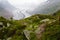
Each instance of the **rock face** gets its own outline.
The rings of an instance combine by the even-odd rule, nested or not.
[[[45,19],[43,20],[39,21],[41,22],[47,22],[51,20],[49,19]]]
[[[24,33],[27,39],[30,40],[30,31],[26,30],[24,30]]]

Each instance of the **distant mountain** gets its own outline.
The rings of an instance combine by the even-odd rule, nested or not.
[[[34,14],[49,14],[50,12],[50,14],[55,12],[60,9],[60,0],[49,0],[39,5],[37,5],[35,9],[31,11],[30,9],[28,10],[23,10],[23,11],[20,9],[15,8],[14,6],[10,4],[7,0],[1,0],[0,3],[0,16],[2,16],[8,19],[8,18],[12,17],[17,20],[25,18],[30,16]],[[31,3],[31,5],[32,5],[32,4]]]
[[[41,4],[37,7],[31,12],[30,11],[31,16],[33,14],[49,14],[50,12],[50,14],[55,12],[60,9],[60,0],[49,0]]]
[[[25,15],[20,11],[23,11],[17,8],[14,8],[16,7],[12,5],[6,0],[1,0],[0,3],[0,16],[4,17],[8,19],[12,17],[13,17],[13,19],[17,20],[25,18]]]
[[[13,17],[13,10],[15,10],[15,6],[14,8],[7,0],[1,0],[0,3],[0,16],[4,16],[2,17],[8,18]]]

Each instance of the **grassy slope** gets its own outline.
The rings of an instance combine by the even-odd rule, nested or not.
[[[60,14],[59,16],[60,12],[60,11],[56,12],[55,14],[51,15],[39,15],[41,14],[34,15],[28,18],[20,20],[6,20],[5,18],[1,17],[0,18],[0,22],[3,22],[3,25],[6,27],[2,27],[0,30],[0,39],[6,39],[11,37],[11,40],[27,40],[27,39],[23,31],[26,30],[32,31],[30,36],[30,40],[37,40],[36,35],[34,31],[38,28],[38,26],[42,24],[40,21],[44,19],[48,19],[47,18],[51,20],[54,19],[52,20],[56,20],[56,22],[49,24],[47,23],[45,30],[42,34],[41,40],[59,40],[60,36],[59,38],[60,34],[60,24],[59,26],[60,20],[59,22]],[[11,25],[9,26],[5,25],[8,23]]]

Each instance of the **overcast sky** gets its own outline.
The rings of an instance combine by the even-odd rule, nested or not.
[[[51,14],[59,10],[60,10],[60,0],[49,0],[47,1],[40,5],[40,4],[29,14],[39,14],[37,13],[42,14]]]
[[[18,14],[14,13],[15,17],[14,17],[15,19],[19,19],[19,16],[20,16],[20,18],[22,18],[23,14],[25,15],[25,17],[29,17],[30,16],[29,13],[26,13],[27,10],[28,12],[33,11],[35,8],[42,3],[48,0],[8,0],[9,3],[15,7],[19,9],[21,9],[19,11],[21,11],[22,13],[21,12],[19,16],[16,16]],[[23,13],[23,14],[22,14]]]
[[[0,0],[0,16],[3,15],[1,16],[11,17],[12,14],[13,14],[15,19],[20,19],[24,17],[27,17],[33,14],[41,13],[45,14],[43,13],[50,13],[55,11],[59,9],[60,9],[60,0]],[[12,11],[13,13],[11,13]]]
[[[9,2],[10,3],[16,7],[21,9],[26,8],[24,9],[28,8],[26,9],[31,8],[33,7],[33,8],[40,4],[41,3],[46,1],[48,0],[8,0]]]

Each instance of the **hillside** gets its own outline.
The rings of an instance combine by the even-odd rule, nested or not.
[[[51,15],[43,15],[41,14],[33,15],[30,17],[25,19],[19,20],[13,20],[11,17],[11,20],[8,20],[2,17],[0,17],[0,39],[3,40],[3,39],[8,40],[60,40],[60,36],[59,38],[60,34],[60,14],[59,16],[60,12],[60,11],[57,11],[57,12]]]

